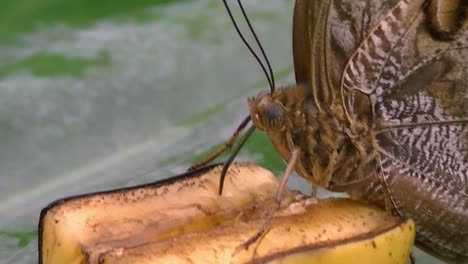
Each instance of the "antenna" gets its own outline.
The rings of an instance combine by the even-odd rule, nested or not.
[[[268,66],[270,74],[268,74],[267,70],[262,62],[259,57],[248,43],[238,26],[226,1],[227,0],[223,0],[224,5],[233,24],[238,34],[242,41],[246,46],[257,61],[261,67],[266,77],[270,87],[271,92],[273,92],[275,88],[273,76],[271,67],[269,61],[266,56],[263,48],[251,24],[241,3],[240,0],[237,1],[242,11],[244,17],[246,21],[249,26],[250,30],[256,41]]]
[[[250,21],[242,4],[240,0],[237,0],[239,6],[242,12],[246,22],[248,25],[251,32],[251,33],[255,39],[258,46],[262,53],[263,57],[267,64],[267,66],[269,70],[271,80],[273,89],[272,88],[272,92],[273,92],[276,86],[275,87],[275,83],[273,71],[269,60],[268,57],[267,57],[263,47],[260,42],[258,37]]]

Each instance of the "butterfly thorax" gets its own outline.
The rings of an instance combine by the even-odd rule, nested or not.
[[[262,92],[257,97],[248,99],[251,118],[256,128],[266,132],[272,143],[284,160],[288,161],[294,148],[300,149],[300,155],[295,167],[296,172],[316,185],[326,188],[331,188],[335,186],[344,186],[353,182],[358,182],[375,172],[375,158],[373,145],[374,139],[368,124],[354,121],[350,123],[344,114],[343,107],[339,104],[334,104],[318,109],[306,87],[300,85],[280,88],[271,93]]]

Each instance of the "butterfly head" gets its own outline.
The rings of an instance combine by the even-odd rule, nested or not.
[[[251,119],[257,129],[265,131],[279,131],[284,129],[286,114],[285,108],[282,103],[273,96],[270,91],[261,91],[256,97],[248,99],[250,114]]]

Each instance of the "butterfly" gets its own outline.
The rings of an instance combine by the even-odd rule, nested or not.
[[[404,1],[353,1],[349,0],[319,1],[296,0],[293,22],[293,51],[296,85],[285,87],[249,100],[250,116],[256,127],[265,132],[283,159],[290,161],[294,149],[300,151],[294,167],[297,173],[317,186],[346,192],[353,198],[366,200],[385,207],[395,214],[414,219],[417,229],[417,245],[440,258],[453,261],[468,261],[468,149],[468,95],[467,91],[468,59],[468,34],[465,4],[460,2],[412,0]]]
[[[348,193],[353,199],[362,199],[381,206],[394,214],[414,219],[417,231],[416,244],[428,252],[444,260],[459,262],[468,261],[468,164],[468,35],[467,6],[462,1],[422,0],[359,1],[349,0],[296,0],[293,19],[293,55],[296,84],[259,93],[256,97],[248,99],[250,115],[239,128],[252,121],[255,128],[265,132],[282,158],[300,175],[316,186]]]

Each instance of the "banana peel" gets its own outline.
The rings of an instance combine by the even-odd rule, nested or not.
[[[228,172],[222,197],[217,194],[221,166],[213,166],[150,184],[104,192],[83,195],[57,200],[42,210],[39,223],[39,264],[68,263],[248,263],[407,263],[414,241],[415,231],[413,220],[391,216],[380,209],[366,203],[343,198],[318,200],[286,190],[281,208],[275,214],[266,234],[247,249],[238,250],[241,245],[255,234],[264,221],[265,214],[273,208],[278,182],[272,173],[258,166],[249,163],[232,165]]]

